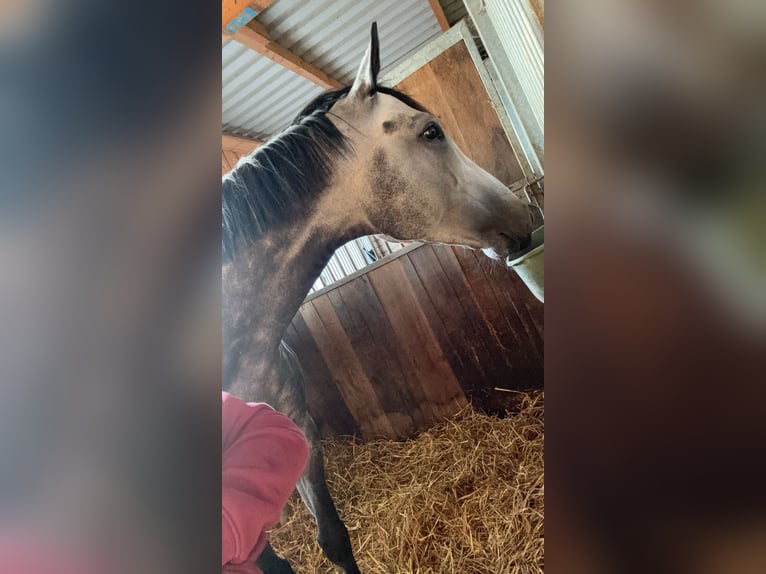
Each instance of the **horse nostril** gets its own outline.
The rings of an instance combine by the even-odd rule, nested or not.
[[[531,245],[532,239],[531,233],[523,237],[520,241],[520,249],[523,250],[527,248]]]

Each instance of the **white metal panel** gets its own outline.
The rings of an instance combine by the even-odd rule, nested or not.
[[[235,41],[231,41],[223,47],[222,70],[222,121],[224,131],[261,139],[265,139],[287,126],[305,104],[323,91],[319,86],[247,48]]]
[[[402,244],[397,242],[389,242],[379,236],[364,236],[346,243],[335,252],[315,283],[309,293],[313,293],[321,289],[329,286],[356,272],[361,270],[377,260],[402,248]],[[377,242],[386,245],[382,254],[380,247],[374,247]]]
[[[544,127],[544,56],[542,38],[534,29],[532,16],[525,0],[485,0],[484,3],[488,16],[495,26],[500,40],[513,65],[520,84],[526,95],[531,109],[541,127]]]
[[[486,70],[497,86],[501,101],[514,128],[515,135],[532,172],[524,171],[528,178],[536,179],[543,175],[544,153],[544,64],[542,31],[527,0],[464,0],[469,15],[482,41],[488,57],[485,61]]]

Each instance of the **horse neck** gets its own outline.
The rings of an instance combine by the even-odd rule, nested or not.
[[[240,364],[237,371],[247,370],[246,378],[269,377],[280,341],[306,295],[337,247],[346,241],[362,234],[362,230],[346,228],[340,224],[334,224],[317,209],[312,216],[299,223],[265,233],[251,248],[245,249],[223,268],[224,334],[224,353],[243,358],[245,364]]]

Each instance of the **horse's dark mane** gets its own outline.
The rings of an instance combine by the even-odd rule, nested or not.
[[[239,162],[222,180],[222,253],[224,261],[232,260],[240,243],[251,244],[268,229],[289,219],[298,206],[306,206],[328,185],[336,158],[351,152],[350,142],[327,117],[327,113],[334,104],[349,92],[350,86],[323,93],[310,102],[286,129]],[[377,86],[376,91],[393,96],[418,111],[427,111],[420,104],[408,96],[392,88]]]

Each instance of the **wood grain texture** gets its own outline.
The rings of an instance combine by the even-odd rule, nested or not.
[[[543,386],[542,305],[531,295],[515,273],[475,252],[457,247],[425,245],[386,260],[384,264],[304,303],[288,333],[288,342],[293,345],[304,366],[309,410],[325,436],[354,433],[365,439],[383,436],[402,439],[428,428],[456,412],[470,400],[477,407],[492,413],[513,407],[515,394],[494,389],[525,390]]]
[[[394,428],[376,397],[375,391],[362,367],[343,325],[332,307],[329,297],[314,299],[301,309],[308,328],[326,360],[335,383],[358,423],[362,435],[371,438],[392,438],[396,436]]]
[[[445,14],[439,0],[429,0],[429,3],[433,12],[439,23],[443,32],[449,28],[449,24]]]
[[[417,380],[412,377],[406,363],[396,351],[398,344],[390,322],[367,277],[361,277],[359,281],[354,281],[339,288],[335,294],[340,300],[345,312],[344,317],[351,326],[348,330],[352,341],[368,376],[376,392],[377,397],[390,419],[396,419],[395,429],[399,435],[409,435],[433,417],[430,406]],[[383,371],[378,367],[381,362],[389,366]],[[334,293],[330,292],[328,296],[332,301]]]
[[[222,173],[224,174],[230,171],[235,167],[241,156],[235,152],[224,150],[222,150]]]
[[[270,6],[275,0],[260,0],[256,1],[234,0],[222,0],[222,32],[226,33],[226,27],[235,24],[235,26],[243,26],[255,16]],[[248,13],[244,12],[248,9],[252,11]]]
[[[285,340],[296,353],[299,358],[304,375],[309,374],[311,383],[305,387],[305,395],[307,403],[312,405],[312,412],[330,414],[332,416],[324,416],[316,421],[323,436],[335,436],[352,435],[358,432],[359,425],[354,418],[334,381],[333,377],[302,316],[299,312],[285,334]]]
[[[466,398],[444,352],[439,344],[427,319],[423,307],[419,304],[414,286],[403,267],[411,264],[409,256],[405,256],[375,270],[369,277],[378,299],[385,309],[399,343],[399,349],[410,361],[414,375],[421,382],[421,386],[435,416],[439,420],[452,414],[467,404]]]

